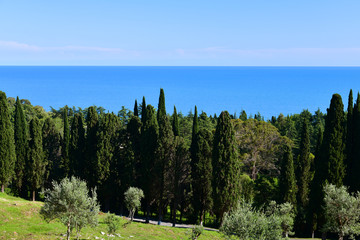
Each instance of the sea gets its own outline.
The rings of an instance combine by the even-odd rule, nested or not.
[[[66,105],[84,108],[94,105],[101,106],[110,112],[116,113],[123,107],[132,110],[136,99],[140,104],[144,95],[147,104],[157,107],[160,89],[164,89],[165,93],[167,113],[172,114],[174,106],[185,115],[193,111],[196,104],[199,112],[203,111],[210,115],[219,114],[225,110],[238,116],[243,109],[249,116],[260,113],[265,119],[269,119],[273,116],[295,114],[307,109],[312,113],[319,109],[324,113],[328,107],[333,94],[338,93],[342,96],[345,110],[347,108],[349,90],[353,90],[355,100],[360,89],[360,67],[188,67],[114,66],[105,67],[87,66],[0,66],[0,90],[6,93],[8,97],[18,97],[22,99],[27,99],[34,105],[39,105],[49,112],[51,107],[57,109]]]

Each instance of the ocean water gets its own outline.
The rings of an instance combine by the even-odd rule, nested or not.
[[[329,105],[332,94],[337,93],[341,94],[346,109],[349,90],[353,89],[355,100],[357,93],[360,89],[360,67],[91,67],[64,67],[0,66],[0,90],[5,92],[8,96],[30,100],[33,105],[43,106],[46,110],[50,110],[50,106],[56,108],[66,105],[84,108],[93,105],[101,106],[111,112],[117,113],[123,105],[129,109],[133,109],[135,98],[140,103],[144,95],[147,103],[157,107],[160,88],[163,88],[165,92],[167,112],[172,113],[174,104],[180,112],[186,114],[197,105],[199,111],[205,111],[208,115],[227,110],[238,115],[243,110],[253,115],[259,112],[268,119],[281,113],[285,115],[299,113],[305,108],[314,113],[319,107],[324,113]]]

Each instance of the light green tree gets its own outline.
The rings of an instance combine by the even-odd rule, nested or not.
[[[360,194],[358,191],[356,195],[350,195],[347,190],[346,186],[337,187],[332,184],[327,184],[324,188],[325,195],[324,200],[324,209],[326,222],[323,227],[323,231],[328,232],[334,232],[338,234],[338,239],[341,240],[346,236],[354,237],[354,235],[360,234]]]
[[[59,183],[55,181],[52,184],[52,190],[48,189],[44,190],[45,201],[43,206],[40,211],[40,214],[48,221],[57,219],[65,225],[67,226],[67,240],[69,240],[71,232],[75,227],[78,237],[82,228],[87,225],[95,226],[98,222],[99,205],[97,199],[96,191],[92,189],[92,196],[88,196],[88,190],[86,182],[72,176],[71,179],[65,178]]]
[[[141,204],[141,200],[144,196],[143,192],[141,189],[134,187],[130,187],[124,194],[126,207],[127,207],[130,212],[129,218],[130,216],[131,220],[132,222],[133,220],[134,214],[137,208],[139,208]]]

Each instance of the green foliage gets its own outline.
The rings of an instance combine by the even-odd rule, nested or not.
[[[347,149],[350,152],[349,148],[352,147],[351,152],[351,153],[347,152],[348,156],[347,157],[347,164],[348,184],[352,192],[359,191],[360,191],[360,175],[358,174],[360,170],[360,160],[359,162],[360,156],[360,95],[358,92],[358,94],[355,105],[353,111],[353,121],[352,126],[353,128],[351,132],[352,136],[352,142],[348,140]]]
[[[97,140],[97,133],[99,125],[98,115],[94,106],[90,106],[88,110],[86,118],[86,125],[87,129],[86,134],[87,132],[86,139],[86,150],[85,154],[86,160],[88,164],[86,165],[85,172],[87,179],[90,184],[90,186],[95,186],[97,181],[96,180],[95,175],[96,175],[94,171],[96,168],[96,162]]]
[[[135,100],[134,109],[134,116],[138,116],[137,117],[139,116],[138,107],[137,100]]]
[[[160,92],[158,106],[157,115],[157,117],[158,123],[162,117],[166,115],[165,100],[164,90],[161,87]]]
[[[197,225],[193,227],[191,233],[191,239],[193,240],[197,240],[199,236],[203,233],[204,229],[203,226],[199,225]]]
[[[283,237],[284,235],[287,239],[289,235],[294,235],[294,232],[292,232],[294,226],[294,222],[295,212],[291,203],[286,202],[282,204],[276,204],[276,202],[275,201],[271,201],[267,207],[266,210],[266,214],[269,215],[275,215],[279,217],[281,221],[281,226],[283,233]]]
[[[70,136],[70,129],[68,117],[68,112],[69,114],[68,108],[69,107],[65,106],[63,114],[64,128],[63,137],[62,156],[62,162],[61,166],[62,172],[62,177],[66,177],[70,175],[70,161],[69,156]]]
[[[1,191],[4,192],[4,186],[9,183],[12,178],[16,159],[14,138],[14,134],[12,125],[10,121],[10,116],[8,104],[7,99],[5,93],[0,91],[0,148],[0,185],[2,186]]]
[[[245,174],[241,174],[240,177],[241,194],[242,198],[246,201],[253,201],[255,193],[254,186],[255,185],[253,180],[248,176],[250,175]]]
[[[324,202],[324,207],[326,223],[323,227],[323,231],[327,231],[337,233],[339,237],[339,240],[341,240],[346,236],[352,237],[356,235],[360,234],[360,193],[358,192],[355,196],[351,195],[347,192],[347,188],[343,186],[337,187],[332,184],[327,184],[324,188],[325,195]]]
[[[105,218],[104,221],[106,224],[108,228],[108,233],[111,234],[115,234],[118,229],[120,225],[118,217],[115,214],[107,213]]]
[[[85,177],[84,174],[85,165],[88,164],[83,160],[85,160],[83,156],[84,155],[85,147],[85,134],[84,123],[82,115],[78,113],[75,113],[75,114],[72,121],[71,130],[71,135],[69,149],[69,158],[70,174],[76,176],[83,178]]]
[[[220,114],[217,125],[214,137],[212,166],[213,168],[213,189],[214,211],[218,218],[218,221],[222,219],[224,213],[236,205],[236,202],[240,193],[240,183],[239,179],[240,173],[240,163],[238,157],[234,129],[228,112],[226,111]]]
[[[271,214],[267,215],[262,209],[258,210],[252,207],[251,203],[248,203],[244,201],[240,201],[234,209],[229,212],[225,213],[223,221],[220,230],[228,239],[255,240],[278,240],[282,239],[282,219],[276,214]]]
[[[44,205],[41,209],[40,214],[48,221],[57,219],[67,227],[67,239],[70,239],[70,234],[73,229],[76,229],[77,233],[79,234],[82,228],[88,225],[96,226],[98,222],[99,204],[98,206],[96,191],[92,189],[92,196],[88,196],[88,189],[86,185],[86,182],[72,176],[71,179],[65,178],[59,183],[54,181],[53,183],[52,190],[48,189],[44,191],[45,200]]]
[[[281,168],[279,181],[280,199],[281,202],[288,202],[296,206],[296,198],[297,188],[294,169],[293,158],[291,148],[288,144],[284,146],[285,149],[283,158],[281,162]]]
[[[134,214],[136,210],[137,209],[139,208],[141,204],[141,200],[144,196],[144,194],[142,190],[138,188],[134,187],[130,187],[124,194],[124,198],[125,198],[124,202],[130,213],[130,217],[132,222],[133,220]]]
[[[254,204],[259,207],[264,205],[268,205],[269,204],[271,200],[277,200],[279,197],[279,188],[278,179],[276,178],[265,175],[260,175],[254,182],[255,184],[254,189],[255,191]]]
[[[175,105],[174,107],[174,112],[172,116],[172,125],[174,136],[179,136],[180,134],[179,123],[177,111]]]

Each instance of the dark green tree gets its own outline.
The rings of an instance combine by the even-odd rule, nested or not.
[[[343,184],[343,180],[345,175],[344,156],[344,146],[345,148],[344,139],[345,134],[344,127],[344,108],[340,94],[334,94],[331,100],[330,106],[327,110],[327,114],[325,124],[323,143],[321,153],[322,157],[327,163],[327,178],[328,182],[335,185],[339,187]]]
[[[70,128],[68,118],[68,108],[69,107],[65,106],[63,114],[64,128],[63,137],[62,156],[62,162],[61,166],[63,177],[66,177],[70,175],[70,162],[69,155],[70,135]]]
[[[352,142],[348,143],[352,145],[352,149],[350,157],[347,162],[348,166],[347,179],[349,179],[349,183],[350,191],[354,192],[359,191],[360,191],[360,177],[359,173],[360,169],[360,118],[360,95],[359,92],[357,98],[353,111],[353,119],[352,128],[353,126],[352,135]]]
[[[14,168],[16,160],[15,146],[14,139],[14,134],[13,127],[11,123],[10,118],[9,108],[7,100],[5,93],[0,91],[0,148],[0,176],[1,192],[4,192],[4,187],[10,182],[13,177],[14,173]]]
[[[175,105],[174,107],[174,112],[172,116],[172,125],[174,136],[179,136],[180,134],[179,123],[177,111]]]
[[[158,107],[157,116],[157,121],[159,122],[161,117],[165,115],[166,115],[165,100],[164,90],[161,87],[160,92]]]
[[[26,162],[28,147],[28,132],[27,125],[24,114],[23,110],[22,105],[18,97],[17,97],[15,105],[14,128],[14,133],[15,147],[16,155],[15,174],[14,183],[16,190],[18,194],[22,195],[24,186],[23,186],[25,174],[25,170]]]
[[[146,121],[147,119],[146,112],[147,114],[147,107],[145,99],[145,97],[143,96],[141,108],[141,119],[143,126]]]
[[[43,183],[44,175],[45,173],[46,163],[44,159],[42,140],[42,127],[39,119],[35,117],[31,120],[30,125],[30,131],[29,154],[28,161],[29,165],[28,166],[30,187],[32,191],[32,200],[35,201],[35,191],[40,188]]]
[[[348,102],[347,114],[346,135],[346,160],[345,158],[346,174],[345,181],[346,185],[350,186],[351,185],[351,181],[350,177],[352,172],[352,162],[354,135],[354,130],[353,125],[354,121],[354,117],[353,110],[354,112],[353,105],[353,95],[352,88],[349,93]]]
[[[136,101],[135,99],[134,110],[134,116],[139,116],[138,109],[137,99]]]
[[[280,194],[280,199],[282,203],[288,202],[292,204],[294,206],[296,206],[296,199],[297,187],[296,183],[294,166],[293,161],[293,156],[291,146],[290,147],[287,143],[284,147],[284,152],[283,157],[281,162],[281,166],[279,182]]]
[[[85,154],[87,163],[85,167],[85,168],[86,179],[91,187],[95,187],[97,181],[95,172],[97,163],[96,153],[97,151],[97,133],[99,125],[99,117],[95,107],[91,105],[88,109],[86,117],[86,125],[87,129],[86,134],[86,152]]]
[[[71,128],[71,134],[69,149],[69,157],[70,175],[79,177],[83,179],[85,178],[84,174],[84,170],[86,163],[84,156],[85,146],[85,134],[84,123],[83,119],[82,114],[76,113],[73,118]]]
[[[213,188],[214,211],[220,223],[224,213],[233,207],[234,207],[238,199],[240,191],[240,183],[239,179],[240,173],[240,163],[238,158],[238,154],[236,146],[235,134],[229,113],[226,110],[219,115],[214,137],[212,167],[213,166]]]
[[[211,210],[213,202],[212,199],[212,145],[211,147],[212,139],[212,133],[205,129],[201,129],[195,136],[194,151],[194,157],[191,163],[192,186],[193,192],[193,204],[195,212],[196,218],[200,217],[200,225],[202,225],[204,218],[205,212]]]

